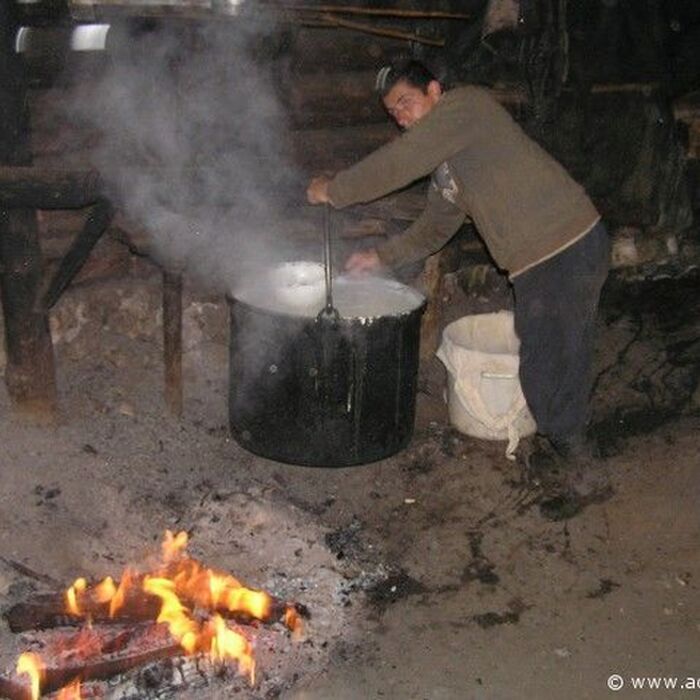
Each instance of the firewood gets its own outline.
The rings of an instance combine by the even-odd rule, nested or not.
[[[40,630],[66,626],[78,626],[84,624],[86,618],[90,618],[93,622],[101,624],[119,624],[157,618],[161,603],[154,597],[148,596],[137,589],[125,598],[123,607],[110,619],[108,605],[91,600],[88,596],[81,603],[84,614],[80,616],[71,614],[66,611],[66,602],[64,593],[40,594],[25,602],[18,603],[7,610],[4,615],[11,631],[16,633],[31,630]]]
[[[16,633],[31,630],[42,630],[66,626],[79,626],[89,619],[95,624],[114,625],[146,621],[156,619],[160,610],[160,599],[141,591],[140,579],[136,577],[123,602],[123,606],[110,618],[108,605],[97,601],[88,593],[81,598],[80,602],[82,615],[73,615],[67,612],[65,594],[61,593],[38,594],[31,599],[14,605],[3,614],[11,631]],[[300,603],[287,603],[271,596],[269,614],[259,622],[270,624],[286,621],[287,614],[295,614],[301,618],[309,618],[309,610]],[[223,609],[214,610],[223,617],[248,625],[256,620],[243,612],[233,612]]]
[[[150,623],[115,635],[108,630],[96,630],[96,635],[105,637],[105,642],[93,655],[87,654],[81,659],[61,653],[47,644],[47,649],[40,654],[45,667],[42,685],[42,695],[53,692],[65,686],[77,678],[83,681],[104,680],[157,660],[177,656],[183,652],[181,645],[172,640],[166,626]],[[27,700],[29,696],[29,677],[8,673],[0,676],[0,696],[20,700]]]

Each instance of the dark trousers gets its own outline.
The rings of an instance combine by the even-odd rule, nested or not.
[[[519,374],[524,395],[538,427],[538,432],[546,436],[557,446],[565,447],[583,440],[589,416],[589,401],[592,384],[595,326],[600,292],[609,270],[610,252],[609,237],[603,223],[598,223],[589,233],[565,250],[514,278],[515,309],[514,313],[515,329],[521,341]]]

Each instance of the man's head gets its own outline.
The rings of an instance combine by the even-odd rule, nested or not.
[[[387,111],[401,128],[408,129],[432,109],[442,96],[442,88],[436,77],[421,62],[414,60],[405,60],[396,62],[380,70],[377,76],[376,87]]]

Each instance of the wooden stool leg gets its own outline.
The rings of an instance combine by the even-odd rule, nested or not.
[[[0,259],[2,263],[2,273],[0,277],[0,289],[4,319],[7,360],[5,378],[11,400],[15,408],[23,414],[42,420],[54,418],[57,399],[53,350],[48,317],[38,302],[42,269],[41,254],[38,241],[38,231],[35,211],[26,209],[15,209],[0,214]]]
[[[441,329],[442,311],[442,293],[443,272],[441,263],[444,252],[440,251],[427,259],[421,277],[422,286],[427,296],[427,305],[421,323],[420,360],[425,361],[431,359],[439,346]]]

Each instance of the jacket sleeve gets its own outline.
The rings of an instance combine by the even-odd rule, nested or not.
[[[382,263],[389,267],[398,267],[423,259],[436,252],[446,244],[464,222],[467,216],[460,209],[445,199],[432,182],[428,191],[426,208],[421,215],[404,233],[394,237],[377,247],[377,252]]]
[[[354,165],[338,173],[329,184],[329,197],[334,207],[341,208],[358,203],[371,201],[404,187],[429,174],[461,148],[469,137],[470,129],[458,102],[443,97],[444,102],[439,104],[427,115],[409,130],[370,154]]]

